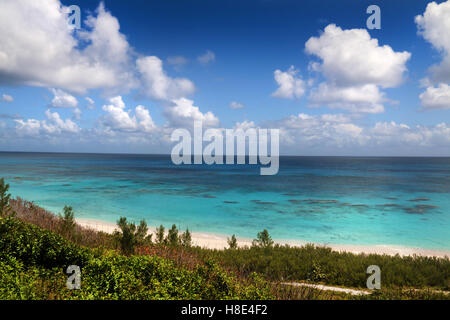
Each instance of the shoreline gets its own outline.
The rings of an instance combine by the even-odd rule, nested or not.
[[[363,253],[368,254],[384,254],[392,256],[398,254],[401,256],[409,256],[414,255],[439,258],[450,257],[450,251],[418,248],[394,245],[361,245],[339,244],[326,244],[314,243],[314,245],[328,247],[337,252],[347,252],[357,254]],[[227,236],[222,234],[203,232],[191,232],[192,240],[192,244],[198,246],[210,249],[223,249],[228,247]],[[95,219],[81,218],[75,218],[76,223],[85,228],[89,228],[98,231],[102,231],[108,233],[113,233],[117,228],[116,224]],[[291,246],[301,246],[312,242],[296,240],[274,240],[274,242],[282,245],[287,244]],[[252,239],[238,237],[237,242],[239,247],[248,246],[252,245]],[[156,228],[149,225],[149,232],[153,233]]]

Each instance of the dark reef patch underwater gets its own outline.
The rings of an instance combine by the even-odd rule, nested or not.
[[[169,156],[159,155],[65,154],[49,153],[2,153],[0,155],[0,176],[10,183],[12,196],[20,196],[57,213],[66,205],[71,205],[79,217],[115,222],[120,215],[136,221],[145,219],[150,226],[175,223],[182,229],[249,237],[263,229],[268,229],[274,239],[307,241],[319,243],[371,245],[380,244],[416,247],[430,249],[450,249],[450,158],[379,158],[357,157],[280,157],[280,172],[274,176],[259,176],[259,167],[250,165],[173,165]]]

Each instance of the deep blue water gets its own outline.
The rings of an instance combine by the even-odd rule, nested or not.
[[[266,228],[275,239],[290,239],[333,244],[389,244],[434,249],[450,249],[450,158],[378,158],[356,157],[281,157],[279,174],[275,176],[259,176],[259,166],[241,165],[192,165],[174,166],[168,156],[144,155],[70,154],[34,153],[0,153],[0,177],[4,177],[11,186],[11,193],[36,203],[56,213],[61,212],[64,205],[72,205],[78,218],[90,218],[114,222],[122,215],[137,222],[143,218],[151,225],[163,224],[167,227],[174,223],[184,230],[187,226],[191,230],[249,237]]]

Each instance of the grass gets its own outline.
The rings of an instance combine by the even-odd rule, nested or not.
[[[450,262],[448,258],[412,256],[406,257],[371,254],[358,254],[335,252],[329,248],[310,245],[299,247],[274,245],[269,241],[256,241],[253,247],[217,250],[189,246],[177,241],[139,244],[131,256],[121,254],[120,245],[113,235],[84,228],[76,224],[68,232],[63,217],[54,215],[31,202],[18,198],[9,200],[11,210],[15,213],[14,217],[0,217],[0,298],[5,299],[302,299],[449,299],[448,291],[450,286]],[[380,265],[382,289],[365,296],[353,296],[348,294],[303,287],[285,286],[282,282],[305,282],[360,289],[365,289],[367,277],[366,270],[368,265]],[[67,290],[65,284],[68,275],[64,272],[69,264],[78,264],[82,269],[82,290]]]
[[[432,288],[440,290],[450,290],[450,262],[448,258],[443,258],[416,256],[410,256],[402,257],[398,255],[394,256],[373,254],[357,254],[333,251],[329,248],[311,244],[300,247],[295,247],[276,245],[264,248],[258,247],[251,247],[228,250],[212,250],[195,248],[191,249],[203,258],[213,258],[221,262],[223,266],[235,271],[245,276],[250,273],[255,272],[263,275],[265,279],[272,281],[307,281],[311,283],[319,283],[357,288],[366,288],[367,275],[366,270],[369,265],[377,265],[381,268],[382,280],[382,286],[388,288]]]

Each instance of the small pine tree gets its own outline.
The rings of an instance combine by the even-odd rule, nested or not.
[[[73,208],[70,206],[64,206],[64,214],[59,216],[61,220],[61,226],[62,232],[67,233],[65,234],[70,234],[73,232],[76,222],[75,224],[74,213]]]
[[[126,217],[121,217],[117,222],[118,227],[120,228],[121,232],[115,231],[114,235],[119,243],[122,253],[129,255],[134,253],[136,245],[141,245],[147,243],[151,243],[151,235],[147,236],[148,228],[146,222],[142,219],[138,227],[133,223],[128,223]]]
[[[228,238],[227,241],[228,244],[230,249],[237,249],[238,245],[237,244],[237,240],[235,235],[234,234],[230,237],[232,238]]]
[[[192,243],[192,239],[191,234],[188,228],[187,228],[185,232],[181,235],[181,242],[182,246],[187,247],[191,247]]]
[[[0,216],[5,216],[10,214],[12,210],[9,203],[11,195],[8,192],[10,185],[5,183],[4,178],[0,178]]]
[[[138,226],[135,234],[136,236],[136,244],[138,245],[147,244],[151,244],[152,242],[152,235],[147,235],[148,231],[148,229],[147,224],[145,220],[141,220],[139,226]]]
[[[257,235],[257,239],[254,239],[252,243],[253,245],[254,246],[266,248],[272,246],[274,242],[266,229],[262,230],[264,231],[258,233]]]
[[[155,239],[156,243],[161,245],[164,244],[165,244],[165,229],[163,225],[159,225],[161,226],[157,228],[155,232]]]
[[[173,224],[171,228],[172,229],[169,229],[167,237],[167,243],[171,246],[177,246],[179,243],[178,230],[175,224]]]

